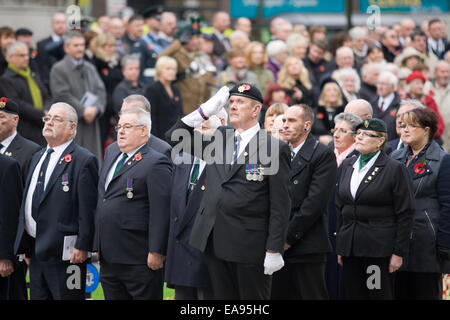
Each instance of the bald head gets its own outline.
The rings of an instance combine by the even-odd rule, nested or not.
[[[414,30],[416,26],[414,21],[413,20],[409,18],[406,18],[402,20],[400,26],[401,26],[400,31],[400,36],[403,38],[409,37],[410,35]]]
[[[353,50],[349,47],[344,46],[339,48],[336,51],[336,63],[340,69],[345,68],[352,68],[354,64],[354,57]]]
[[[357,99],[349,102],[346,106],[344,110],[344,112],[353,114],[358,116],[363,120],[370,118],[372,118],[373,114],[373,110],[372,107],[369,102],[363,99]]]
[[[450,64],[445,61],[441,61],[436,64],[435,71],[435,79],[439,86],[444,87],[446,87],[449,82],[450,76]]]
[[[235,27],[235,30],[238,30],[243,32],[249,36],[251,35],[252,27],[250,19],[249,19],[245,17],[241,17],[237,19]]]

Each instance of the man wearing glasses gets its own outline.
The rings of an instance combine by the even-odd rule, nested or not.
[[[118,149],[110,150],[104,160],[98,186],[98,203],[96,213],[96,224],[95,249],[98,253],[101,266],[100,279],[106,300],[163,300],[163,264],[166,256],[169,226],[169,214],[172,179],[172,164],[166,156],[156,151],[148,145],[151,129],[150,114],[141,108],[130,108],[122,111],[116,130]]]
[[[94,213],[97,201],[96,192],[98,180],[98,163],[94,155],[74,142],[76,136],[78,117],[74,108],[65,103],[55,103],[50,109],[47,115],[43,117],[44,127],[42,132],[48,146],[34,155],[31,161],[28,176],[26,181],[19,219],[19,225],[14,248],[16,254],[25,254],[30,260],[30,296],[32,300],[68,300],[84,299],[86,272],[86,260],[92,248],[94,232]]]

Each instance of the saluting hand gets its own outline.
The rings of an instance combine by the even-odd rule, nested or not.
[[[155,271],[162,268],[165,258],[165,256],[158,253],[152,253],[152,252],[148,254],[147,264],[149,268]]]
[[[394,254],[391,257],[389,267],[389,272],[392,273],[396,271],[401,267],[402,263],[402,257],[398,256]]]

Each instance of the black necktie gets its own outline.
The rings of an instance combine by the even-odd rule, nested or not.
[[[291,148],[291,163],[295,157],[295,154],[294,149]]]
[[[0,142],[0,149],[1,151],[3,147],[4,147]]]
[[[50,160],[51,155],[54,151],[54,150],[50,148],[47,150],[47,154],[42,164],[38,176],[36,187],[33,194],[32,203],[32,216],[35,221],[37,217],[38,208],[44,192],[45,179],[47,167]]]

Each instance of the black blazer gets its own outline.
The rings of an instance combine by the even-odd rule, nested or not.
[[[8,68],[2,77],[7,81],[9,90],[7,97],[13,99],[19,106],[19,115],[20,119],[18,124],[17,131],[24,137],[42,146],[46,146],[46,142],[42,135],[42,130],[43,126],[42,117],[45,115],[44,110],[40,110],[34,107],[32,97],[27,83],[25,79],[10,69]],[[51,99],[46,88],[40,79],[39,75],[31,71],[33,78],[40,89],[44,107],[44,109],[50,105]]]
[[[183,111],[182,98],[179,89],[173,84],[170,85],[174,96],[173,98],[170,97],[161,82],[157,81],[147,88],[145,94],[151,105],[151,114],[152,124],[151,133],[159,138],[164,139],[166,131],[170,129],[176,122],[179,117],[183,116]]]
[[[180,120],[166,133],[166,139],[170,141],[171,133],[177,129],[184,129],[191,134],[189,138],[169,142],[173,145],[184,147],[187,152],[202,158],[203,150],[209,149],[214,145],[226,158],[206,166],[206,177],[207,181],[204,201],[196,218],[190,240],[192,246],[204,252],[210,235],[213,230],[212,240],[216,257],[223,260],[240,263],[258,264],[262,265],[267,250],[283,253],[290,211],[289,177],[290,171],[290,150],[288,145],[270,136],[262,129],[252,139],[238,159],[238,163],[232,166],[226,163],[231,163],[235,129],[228,127],[219,127],[216,131],[212,141],[204,141],[200,148],[196,147],[190,141],[202,141],[201,134],[185,124]],[[246,167],[244,163],[249,163],[250,159],[263,166],[265,171],[269,171],[270,167],[278,165],[278,170],[271,175],[264,175],[263,181],[250,181],[246,179]],[[265,164],[258,150],[266,150],[273,160]],[[249,144],[253,146],[252,150],[249,149]]]
[[[396,91],[395,96],[388,108],[383,112],[380,111],[378,104],[380,97],[377,95],[371,102],[373,110],[373,117],[383,120],[386,123],[388,132],[388,141],[398,138],[396,130],[396,114],[398,109],[400,105],[401,100]]]
[[[22,181],[25,185],[28,172],[29,165],[33,155],[41,149],[41,147],[35,143],[30,140],[23,138],[18,132],[16,136],[12,141],[8,147],[5,151],[5,153],[13,158],[18,161],[21,168],[22,174]]]
[[[94,250],[99,252],[101,258],[110,263],[127,264],[147,264],[148,253],[153,252],[166,255],[169,226],[168,208],[170,207],[170,195],[172,176],[172,166],[168,158],[145,145],[134,154],[141,154],[141,158],[136,158],[132,156],[113,178],[105,192],[105,182],[111,167],[121,154],[120,150],[109,154],[105,159],[101,172],[98,187],[98,200],[96,214],[96,232]],[[132,180],[133,196],[130,200],[127,196],[127,185],[130,178]]]
[[[296,155],[291,164],[290,190],[292,195],[291,214],[287,237],[287,242],[292,246],[284,253],[287,258],[314,253],[326,253],[332,250],[331,248],[328,236],[328,217],[327,213],[329,197],[335,184],[337,169],[336,161],[334,153],[327,147],[321,144],[310,134],[304,144]]]
[[[75,246],[78,250],[92,251],[94,231],[94,216],[97,199],[96,192],[98,180],[98,163],[96,157],[86,149],[73,142],[62,152],[62,157],[71,154],[71,162],[66,162],[63,157],[56,165],[48,182],[42,198],[36,220],[36,229],[35,252],[36,258],[45,262],[61,262],[62,258],[64,236],[77,235]],[[30,253],[29,237],[25,229],[25,204],[33,173],[46,148],[37,153],[32,158],[23,197],[19,220],[19,225],[15,245],[15,253]],[[67,174],[69,191],[64,193],[62,185],[63,174]]]
[[[350,190],[350,183],[353,170],[353,164],[357,161],[358,157],[349,158],[344,161],[339,169],[339,179],[336,190],[337,235],[337,254],[347,257],[351,256],[362,257],[389,257],[393,254],[404,257],[408,254],[409,240],[412,227],[412,219],[415,209],[415,205],[411,177],[403,164],[388,157],[383,150],[377,159],[361,182],[353,200]]]
[[[204,195],[206,188],[206,173],[205,169],[199,177],[198,181],[187,202],[187,192],[192,164],[179,164],[174,167],[174,173],[172,187],[170,214],[170,227],[167,253],[167,257],[165,265],[165,281],[168,287],[173,288],[176,284],[177,286],[198,287],[205,287],[209,286],[209,275],[203,253],[189,245],[189,240],[197,213]]]
[[[16,160],[2,154],[0,154],[0,260],[7,260],[14,261],[14,243],[16,235],[20,207],[22,196],[22,187],[21,174],[19,164]]]

